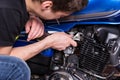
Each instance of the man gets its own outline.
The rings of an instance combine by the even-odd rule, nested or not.
[[[30,78],[30,71],[28,67],[24,61],[22,60],[27,60],[36,55],[40,52],[50,47],[59,50],[63,50],[67,47],[71,45],[73,46],[77,46],[76,42],[72,40],[71,36],[67,34],[60,32],[62,33],[57,33],[53,34],[38,42],[25,46],[21,47],[17,47],[13,48],[13,45],[17,36],[18,36],[20,32],[24,27],[26,23],[26,31],[28,34],[28,41],[37,37],[41,36],[44,32],[44,27],[35,26],[34,23],[36,24],[37,23],[36,21],[40,22],[37,24],[43,26],[42,22],[40,20],[36,20],[36,18],[32,17],[33,20],[28,20],[30,15],[31,14],[47,20],[56,19],[60,18],[61,17],[67,16],[74,12],[82,9],[83,5],[83,1],[81,0],[0,0],[0,55],[0,79],[5,80],[29,80]]]

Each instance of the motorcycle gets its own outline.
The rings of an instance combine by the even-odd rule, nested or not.
[[[120,18],[120,8],[119,3],[120,5],[120,0],[88,0],[88,2],[85,8],[81,11],[76,12],[69,16],[64,18],[62,18],[56,21],[57,20],[46,21],[45,28],[47,33],[51,34],[57,32],[65,32],[69,34],[73,35],[73,39],[77,42],[78,46],[77,47],[73,47],[71,46],[67,48],[63,51],[58,51],[50,48],[45,50],[39,54],[27,61],[32,73],[32,75],[31,79],[34,80],[85,80],[119,80],[120,78],[120,72],[119,74],[120,68]],[[28,42],[26,41],[26,37],[27,35],[23,32],[21,32],[21,34],[19,38],[14,45],[15,47],[20,46],[31,44],[37,41],[41,40],[41,38],[33,40]]]

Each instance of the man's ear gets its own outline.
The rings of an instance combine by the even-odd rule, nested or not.
[[[51,9],[52,5],[53,7],[53,2],[51,1],[45,1],[41,3],[41,9],[44,10]]]

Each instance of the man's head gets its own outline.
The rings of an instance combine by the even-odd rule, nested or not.
[[[86,6],[87,2],[87,0],[25,0],[28,1],[32,1],[28,3],[29,9],[30,7],[30,12],[31,12],[39,16],[44,19],[56,19],[62,17],[67,16],[74,12],[78,11],[82,9]]]

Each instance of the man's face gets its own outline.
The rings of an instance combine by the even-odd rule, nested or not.
[[[45,14],[45,13],[42,15],[41,16],[42,18],[47,20],[58,19],[62,17],[64,17],[70,15],[70,14],[63,12],[55,12],[57,13],[52,12],[48,12],[48,13]]]
[[[56,19],[70,15],[70,13],[66,12],[56,11],[58,12],[53,12],[51,8],[53,4],[51,1],[46,1],[42,3],[41,4],[36,1],[37,2],[33,2],[34,4],[33,5],[35,6],[32,6],[31,12],[36,15],[46,20],[49,20]]]
[[[36,14],[42,18],[43,19],[47,20],[58,19],[62,17],[64,17],[70,15],[70,13],[60,12],[61,11],[57,12],[53,12],[50,10],[45,10],[47,11],[37,12],[36,10],[35,14]]]

